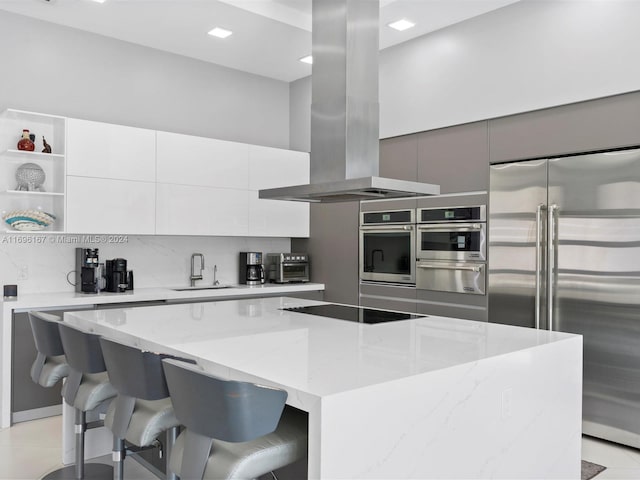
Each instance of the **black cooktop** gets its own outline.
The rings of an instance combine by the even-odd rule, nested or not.
[[[372,309],[368,308],[335,304],[319,305],[283,308],[283,310],[320,316],[361,323],[372,324],[411,319],[426,317],[423,315],[418,315],[414,314]]]

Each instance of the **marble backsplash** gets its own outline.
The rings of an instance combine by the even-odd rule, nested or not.
[[[191,253],[203,253],[205,260],[204,279],[197,284],[207,285],[213,282],[213,268],[217,264],[217,279],[222,283],[238,283],[239,251],[280,252],[289,252],[291,243],[289,238],[212,237],[104,235],[38,234],[0,234],[0,284],[18,284],[18,293],[32,293],[73,291],[74,287],[67,280],[74,281],[75,259],[75,247],[99,248],[100,262],[118,257],[127,259],[129,269],[134,271],[135,288],[189,286],[190,264]]]

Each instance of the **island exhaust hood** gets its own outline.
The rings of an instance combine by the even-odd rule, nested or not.
[[[378,92],[379,18],[379,2],[375,0],[312,0],[312,47],[313,63],[312,86],[310,184],[260,190],[259,198],[311,202],[341,202],[440,194],[440,187],[435,185],[379,177],[379,115]]]

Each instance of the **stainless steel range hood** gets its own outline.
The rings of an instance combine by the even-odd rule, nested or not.
[[[379,177],[379,115],[378,92],[379,19],[379,2],[375,0],[312,0],[312,40],[313,72],[312,79],[310,184],[268,189],[259,191],[259,198],[313,202],[339,202],[440,194],[440,187],[435,185]]]

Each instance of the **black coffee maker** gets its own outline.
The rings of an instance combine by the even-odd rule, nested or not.
[[[123,292],[129,290],[133,290],[133,272],[127,269],[127,260],[123,258],[116,258],[111,260],[107,260],[105,263],[106,291],[111,292]]]
[[[239,283],[249,285],[259,285],[265,283],[264,267],[262,263],[262,252],[240,252],[239,273]]]
[[[104,265],[99,262],[99,253],[98,249],[76,248],[76,279],[75,288],[77,292],[88,293],[98,293],[105,288],[106,283],[104,276]]]

